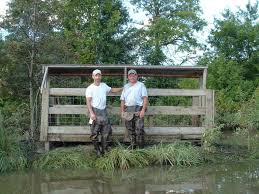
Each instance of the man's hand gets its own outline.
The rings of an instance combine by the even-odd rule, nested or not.
[[[96,120],[96,115],[94,113],[90,113],[90,117],[92,120]]]
[[[139,117],[142,118],[144,118],[145,114],[145,110],[143,108],[139,113]]]

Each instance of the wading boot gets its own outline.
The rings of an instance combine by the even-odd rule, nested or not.
[[[99,142],[97,141],[93,141],[94,148],[97,156],[100,157],[102,154],[100,149]]]

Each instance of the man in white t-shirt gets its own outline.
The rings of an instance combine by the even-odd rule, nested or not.
[[[121,102],[121,114],[122,116],[125,120],[125,125],[127,129],[129,132],[131,144],[134,148],[136,145],[140,148],[144,148],[144,119],[145,113],[148,103],[148,99],[147,90],[144,84],[143,83],[138,81],[138,77],[137,72],[133,69],[132,69],[128,71],[128,81],[129,81],[123,88],[123,90],[120,98]]]
[[[106,108],[106,98],[108,93],[111,92],[119,92],[123,89],[121,88],[113,88],[109,87],[106,83],[101,82],[102,75],[100,70],[97,69],[92,72],[93,83],[87,87],[85,94],[86,95],[87,107],[89,112],[90,118],[90,122],[89,120],[91,131],[91,135],[90,137],[93,143],[95,149],[98,156],[103,155],[107,150],[108,152],[108,143],[109,137],[112,133],[111,129],[111,125],[109,120]],[[101,136],[101,147],[99,144],[98,138],[100,134]]]

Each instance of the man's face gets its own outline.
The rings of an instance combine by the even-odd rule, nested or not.
[[[95,82],[100,83],[101,81],[102,75],[100,74],[95,74],[97,75],[92,75],[92,77],[94,81]]]
[[[132,83],[136,83],[138,78],[138,75],[134,74],[129,74],[128,77],[129,82]]]

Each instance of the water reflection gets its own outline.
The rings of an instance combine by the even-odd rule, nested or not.
[[[163,194],[186,193],[191,193],[195,194],[202,193],[224,193],[228,194],[235,193],[245,193],[254,194],[259,193],[259,163],[238,163],[240,164],[219,165],[187,168],[185,167],[177,168],[157,167],[124,171],[110,172],[104,172],[93,170],[88,170],[74,171],[70,170],[43,172],[32,172],[16,174],[8,174],[0,176],[0,193],[7,194],[11,193],[51,194],[136,194]]]

